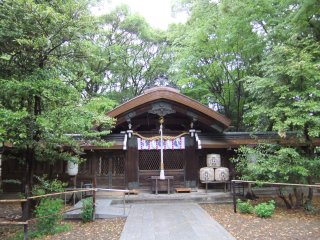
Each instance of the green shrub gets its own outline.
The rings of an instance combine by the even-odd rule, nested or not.
[[[244,202],[239,199],[237,201],[237,206],[241,214],[242,213],[253,213],[254,209],[250,202],[251,201]]]
[[[276,201],[272,200],[267,203],[261,203],[257,205],[254,209],[255,210],[255,214],[259,217],[263,218],[267,218],[271,217],[274,212],[275,208],[275,202]]]
[[[35,210],[35,215],[37,219],[36,228],[36,232],[40,234],[40,235],[53,234],[60,232],[64,230],[61,224],[61,221],[63,217],[63,214],[61,213],[63,206],[63,201],[60,199],[53,199],[43,198],[38,205]]]
[[[87,198],[83,200],[83,207],[81,215],[82,217],[82,221],[84,222],[88,222],[92,220],[93,218],[93,201],[92,197],[88,198]]]
[[[42,177],[38,176],[35,176],[38,181],[38,184],[35,184],[32,189],[32,194],[35,195],[43,195],[49,193],[59,192],[63,192],[65,187],[67,186],[67,183],[65,183],[59,180],[55,179],[51,180],[47,179],[47,175],[43,175]]]

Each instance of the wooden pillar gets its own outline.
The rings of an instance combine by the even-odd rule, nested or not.
[[[93,152],[91,159],[91,166],[92,184],[92,188],[94,188],[93,193],[92,191],[92,195],[93,203],[92,201],[93,207],[92,218],[93,222],[95,220],[96,206],[96,193],[95,189],[97,188],[96,179],[96,171],[98,159],[99,157],[97,153],[95,152]]]
[[[125,168],[127,185],[128,189],[132,189],[137,188],[139,187],[138,170],[138,162],[139,154],[137,146],[137,138],[135,137],[131,137],[133,138],[128,139],[128,146],[125,161]]]
[[[196,154],[196,145],[194,139],[190,137],[187,137],[186,140],[187,141],[186,144],[185,154],[184,154],[186,166],[185,171],[186,177],[185,175],[186,183],[186,187],[196,187],[196,186],[198,179],[198,175],[199,163],[198,158]]]

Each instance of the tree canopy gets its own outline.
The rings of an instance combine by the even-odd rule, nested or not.
[[[145,88],[157,82],[157,78],[167,76],[171,82],[179,85],[183,93],[224,114],[232,120],[233,127],[228,131],[277,131],[282,138],[290,131],[294,131],[304,144],[304,148],[275,148],[275,156],[264,158],[263,163],[274,167],[273,163],[286,153],[292,167],[299,171],[299,177],[306,177],[302,181],[315,181],[307,176],[313,168],[302,170],[296,163],[297,156],[302,157],[307,165],[319,170],[319,160],[311,138],[320,137],[320,73],[319,69],[320,49],[320,3],[316,0],[263,0],[256,2],[245,0],[180,0],[175,2],[175,11],[185,11],[190,15],[186,23],[172,24],[167,31],[153,29],[140,15],[131,12],[127,6],[122,5],[102,16],[94,16],[90,10],[92,2],[88,0],[60,0],[56,1],[28,0],[5,0],[0,2],[0,112],[0,141],[10,142],[22,152],[23,159],[31,169],[34,161],[52,161],[58,159],[69,160],[72,154],[61,151],[61,146],[70,145],[77,154],[79,147],[68,134],[77,133],[101,140],[100,136],[108,133],[113,121],[103,114],[118,104],[142,93]],[[286,170],[286,165],[281,165],[281,170]],[[279,176],[273,175],[270,180]]]
[[[53,162],[58,159],[71,160],[73,155],[79,152],[79,145],[66,134],[71,133],[79,133],[85,136],[97,137],[108,132],[112,122],[105,114],[95,110],[90,104],[82,101],[80,91],[68,83],[73,69],[65,68],[72,62],[85,57],[84,50],[87,45],[86,36],[97,28],[96,21],[91,15],[88,9],[89,1],[22,1],[1,1],[0,6],[0,86],[2,90],[0,94],[0,140],[12,143],[14,147],[20,151],[21,161],[26,163],[26,180],[30,189],[32,181],[32,170],[35,160]],[[61,151],[67,145],[73,148],[73,152]],[[98,133],[93,129],[97,125],[101,126],[102,131]]]

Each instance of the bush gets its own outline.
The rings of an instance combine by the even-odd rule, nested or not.
[[[49,193],[59,192],[63,192],[65,187],[67,186],[67,183],[65,183],[59,180],[55,179],[51,180],[47,179],[47,175],[43,175],[42,177],[36,176],[35,176],[39,183],[34,185],[32,189],[32,194],[35,195],[43,195]]]
[[[35,214],[37,219],[36,228],[36,232],[40,234],[38,235],[54,234],[58,232],[60,232],[64,230],[62,225],[60,223],[63,217],[63,214],[61,213],[63,205],[63,201],[60,199],[52,199],[42,198],[38,206],[36,207]]]
[[[237,206],[241,214],[242,213],[252,213],[254,210],[253,206],[251,205],[250,201],[244,202],[239,199],[237,201]]]
[[[93,218],[93,201],[92,197],[88,198],[87,198],[83,200],[83,207],[81,215],[82,217],[82,221],[84,222],[88,222],[92,220]]]
[[[257,205],[254,209],[255,210],[255,214],[259,217],[263,218],[267,218],[271,217],[274,212],[275,208],[275,202],[276,201],[272,200],[267,203],[261,203]]]

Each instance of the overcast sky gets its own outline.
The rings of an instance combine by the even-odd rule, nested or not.
[[[148,23],[153,27],[163,29],[167,29],[169,23],[178,22],[182,22],[186,20],[186,16],[181,14],[175,18],[172,17],[171,10],[171,0],[101,0],[98,4],[94,11],[98,14],[106,13],[112,9],[116,6],[122,3],[128,4],[132,12],[137,12],[144,16]]]

